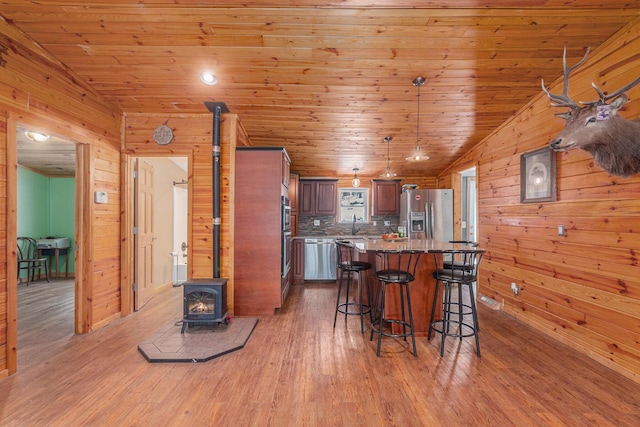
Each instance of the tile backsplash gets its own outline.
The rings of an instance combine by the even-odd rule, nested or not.
[[[331,216],[298,216],[298,236],[331,236],[352,235],[353,223],[338,223],[335,217]],[[397,233],[397,228],[399,224],[399,216],[372,216],[369,223],[357,223],[355,227],[357,231],[356,235],[379,235],[393,231]],[[384,226],[384,221],[389,221],[389,226]],[[314,225],[314,220],[319,221],[319,225]],[[376,226],[372,225],[376,221]]]

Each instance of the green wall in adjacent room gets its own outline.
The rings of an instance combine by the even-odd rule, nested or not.
[[[21,236],[38,238],[47,236],[49,232],[49,215],[50,179],[41,175],[22,168],[18,168],[17,199],[17,237]]]
[[[18,171],[17,196],[17,235],[32,237],[37,239],[52,236],[69,238],[72,249],[74,245],[75,221],[75,178],[50,178],[20,167]],[[69,272],[74,272],[74,264],[73,251],[69,255]],[[61,257],[58,271],[64,271],[64,257]]]

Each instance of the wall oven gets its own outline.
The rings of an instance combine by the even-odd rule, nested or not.
[[[290,231],[282,231],[281,260],[282,261],[281,268],[281,276],[284,277],[288,274],[291,266],[292,252],[292,237]]]
[[[281,228],[283,232],[290,231],[291,227],[291,210],[290,203],[288,198],[282,195],[282,200],[281,205],[282,209],[281,220]]]

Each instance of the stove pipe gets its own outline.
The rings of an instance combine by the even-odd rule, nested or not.
[[[222,113],[230,113],[225,103],[221,102],[204,102],[207,109],[214,114],[213,123],[213,137],[212,146],[213,166],[212,170],[213,180],[213,278],[220,278],[220,222],[221,224],[220,214],[220,121]]]

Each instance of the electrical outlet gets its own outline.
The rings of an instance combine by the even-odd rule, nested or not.
[[[320,226],[320,220],[314,220],[313,225],[316,226]]]
[[[377,221],[373,221],[373,225],[374,227],[377,226]]]
[[[384,226],[390,226],[390,221],[384,221]]]
[[[511,283],[511,289],[516,297],[517,295],[518,297],[520,289],[519,288],[515,282]]]

